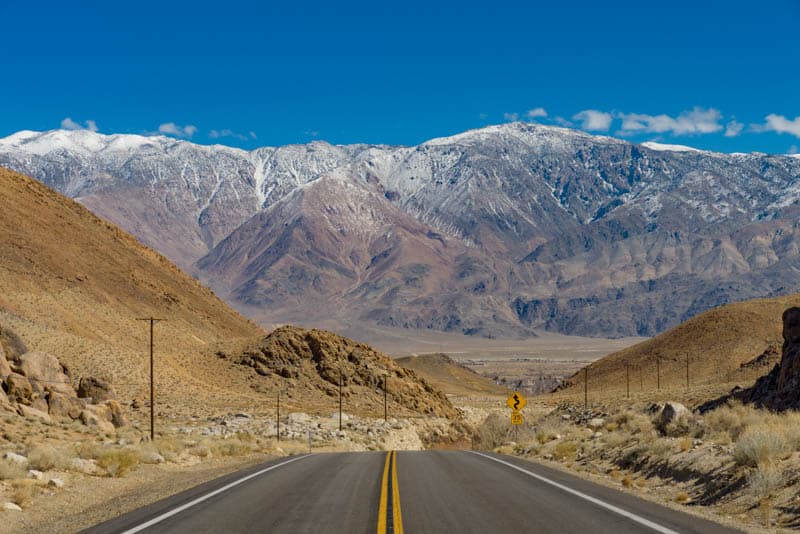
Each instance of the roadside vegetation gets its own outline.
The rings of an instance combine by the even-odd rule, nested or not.
[[[627,491],[698,510],[709,510],[752,526],[795,529],[800,525],[796,484],[800,476],[800,413],[792,412],[778,414],[731,402],[701,415],[694,414],[677,403],[620,405],[616,410],[606,407],[585,409],[565,402],[553,408],[540,407],[527,423],[515,431],[510,427],[506,413],[491,413],[480,426],[476,447],[557,464],[587,476],[602,479]]]

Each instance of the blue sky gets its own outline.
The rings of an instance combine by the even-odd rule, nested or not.
[[[564,124],[638,141],[655,140],[723,151],[760,151],[778,153],[798,151],[800,139],[800,0],[624,2],[583,1],[450,3],[404,2],[295,3],[193,2],[49,2],[0,0],[3,36],[0,40],[0,137],[22,129],[95,128],[104,133],[164,132],[202,143],[218,142],[247,148],[323,139],[336,143],[360,142],[414,144],[430,138],[515,119]]]

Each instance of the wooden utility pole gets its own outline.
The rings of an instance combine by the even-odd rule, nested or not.
[[[388,420],[388,376],[384,374],[384,382],[383,386],[384,394],[384,421],[387,422]]]
[[[342,371],[340,366],[339,371],[339,431],[342,432]]]
[[[630,396],[630,364],[626,364],[626,396],[629,400]]]
[[[657,364],[657,389],[660,390],[660,358],[657,358],[656,362]]]
[[[149,322],[150,344],[149,343],[150,361],[150,436],[151,442],[154,441],[154,408],[155,404],[154,395],[154,323],[165,320],[151,317],[149,318],[143,318],[138,320]]]
[[[690,372],[689,355],[690,354],[686,353],[686,387],[687,391],[689,391],[690,385]]]
[[[588,408],[588,366],[584,368],[584,399],[585,409]]]
[[[280,442],[280,389],[277,393],[276,414],[276,440]]]

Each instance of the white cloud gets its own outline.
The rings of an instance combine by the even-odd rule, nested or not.
[[[230,129],[223,129],[221,130],[211,130],[209,133],[209,137],[213,139],[217,139],[227,137],[232,137],[244,141],[248,140],[248,135],[238,133]],[[254,139],[256,138],[254,132],[249,132],[249,136]]]
[[[527,117],[533,119],[543,117],[547,117],[548,115],[547,111],[542,107],[539,107],[532,109],[527,112]]]
[[[512,122],[518,121],[519,117],[519,113],[513,112],[515,113],[504,113],[503,118],[504,116],[504,120]]]
[[[742,131],[745,125],[733,119],[727,123],[724,135],[727,137],[735,137],[739,135]]]
[[[172,122],[160,124],[157,132],[162,134],[171,135],[184,138],[191,138],[197,131],[197,127],[193,125],[187,125],[182,127]]]
[[[553,120],[555,123],[563,127],[571,128],[575,125],[570,121],[560,116],[556,116]]]
[[[99,131],[95,120],[87,120],[83,125],[73,120],[68,116],[61,121],[60,125],[62,129],[71,130],[88,130],[94,132]]]
[[[797,145],[793,145],[789,148],[788,153],[788,154],[792,155],[797,154],[800,152]]]
[[[752,128],[754,131],[761,132],[770,131],[778,133],[788,133],[796,137],[800,138],[800,115],[793,120],[787,119],[784,115],[770,114],[765,119],[765,124],[761,125],[753,125]]]
[[[626,135],[642,133],[670,133],[674,135],[701,134],[706,134],[718,132],[724,128],[721,124],[722,114],[717,110],[712,108],[706,109],[696,107],[689,111],[684,111],[676,117],[672,117],[665,114],[657,115],[638,114],[634,113],[627,114],[623,113],[618,115],[622,122],[620,134]]]
[[[254,131],[250,131],[249,134],[249,135],[253,140],[257,139],[257,135]]]
[[[581,128],[585,130],[596,131],[606,131],[610,128],[613,118],[612,114],[596,110],[587,109],[580,112],[573,116],[574,121],[575,120],[581,121]]]

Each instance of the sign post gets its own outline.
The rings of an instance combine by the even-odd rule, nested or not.
[[[518,426],[523,424],[524,420],[521,411],[527,404],[527,400],[518,392],[514,392],[506,401],[507,406],[512,410],[511,417],[511,423],[514,429],[515,437],[515,441],[518,441]]]

